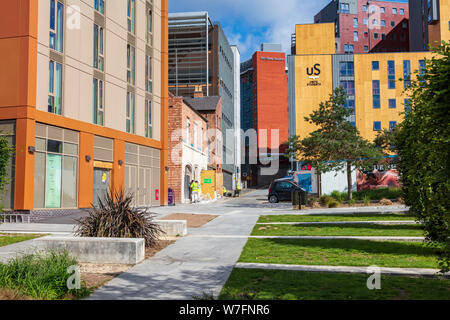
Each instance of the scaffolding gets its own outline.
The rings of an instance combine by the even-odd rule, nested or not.
[[[207,12],[191,12],[187,13],[177,13],[169,14],[169,90],[177,96],[192,96],[196,87],[200,86],[203,90],[205,95],[209,97],[210,75],[210,63],[209,54],[211,50],[211,32],[214,28]]]

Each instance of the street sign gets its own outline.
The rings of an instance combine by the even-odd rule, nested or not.
[[[212,183],[212,179],[204,179],[204,184],[211,184]]]

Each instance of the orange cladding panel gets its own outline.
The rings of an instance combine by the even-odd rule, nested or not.
[[[90,208],[93,201],[93,188],[94,152],[94,135],[90,133],[80,132],[79,141],[79,174],[78,195],[79,193],[78,204],[79,208]],[[91,157],[90,161],[86,161],[86,156]]]

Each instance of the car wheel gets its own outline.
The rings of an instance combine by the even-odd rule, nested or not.
[[[277,196],[273,195],[272,194],[269,198],[269,203],[278,203],[279,201]]]

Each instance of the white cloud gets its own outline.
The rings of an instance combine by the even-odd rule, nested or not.
[[[226,2],[215,0],[170,0],[170,12],[195,11],[209,11],[212,20],[221,22],[231,44],[237,44],[241,52],[243,59],[249,58],[254,51],[259,49],[261,42],[281,43],[286,52],[290,52],[290,38],[295,29],[295,24],[308,23],[312,23],[314,15],[331,0],[229,0]],[[264,31],[253,34],[248,32],[249,29],[253,30],[260,29]]]

